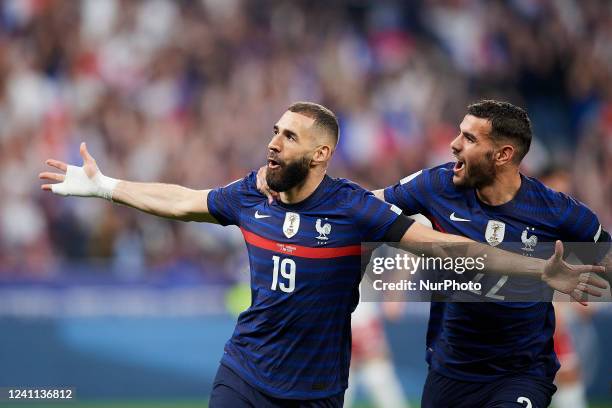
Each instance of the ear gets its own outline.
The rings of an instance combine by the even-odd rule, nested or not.
[[[321,163],[328,162],[331,158],[332,152],[333,152],[330,146],[328,145],[321,145],[317,146],[313,155],[312,160],[315,163]]]
[[[508,143],[507,145],[503,145],[499,148],[495,154],[494,159],[497,165],[503,165],[512,161],[516,152],[516,148]]]

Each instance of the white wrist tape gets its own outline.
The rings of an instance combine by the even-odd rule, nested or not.
[[[91,178],[89,178],[82,167],[68,165],[65,180],[61,183],[51,185],[52,192],[59,195],[66,196],[99,197],[112,201],[112,195],[113,191],[120,180],[105,176],[99,171]]]
[[[95,175],[93,179],[98,186],[98,196],[108,200],[112,202],[112,195],[115,188],[119,182],[119,180],[110,177],[104,176],[99,170]]]

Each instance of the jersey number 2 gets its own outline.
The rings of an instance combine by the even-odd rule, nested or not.
[[[295,287],[296,264],[294,260],[287,258],[281,260],[279,256],[273,256],[272,258],[274,263],[273,270],[273,276],[271,288],[273,290],[277,290],[277,285],[283,292],[290,293],[294,291]],[[278,276],[280,271],[280,275],[287,281],[279,281]]]
[[[506,297],[502,295],[497,295],[497,293],[502,287],[508,279],[508,275],[503,275],[493,287],[489,290],[485,296],[494,299],[503,301]],[[484,276],[483,272],[475,275],[472,281],[475,283],[479,282]],[[481,291],[473,289],[471,292],[481,295]]]

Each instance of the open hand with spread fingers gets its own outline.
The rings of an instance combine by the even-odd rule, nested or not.
[[[588,299],[588,295],[598,297],[602,296],[602,292],[596,288],[603,289],[607,289],[607,282],[597,274],[605,273],[605,268],[601,266],[585,265],[573,265],[569,264],[563,260],[564,247],[561,241],[556,241],[555,246],[555,253],[547,260],[542,277],[542,280],[555,290],[568,294],[575,300],[585,306]]]
[[[112,192],[116,186],[119,180],[104,176],[100,171],[95,160],[89,153],[85,143],[81,143],[80,148],[80,153],[83,159],[83,166],[79,166],[69,165],[61,161],[53,159],[46,160],[46,164],[59,170],[61,172],[43,172],[38,175],[40,179],[59,182],[52,184],[42,184],[41,189],[63,196],[100,197],[110,200],[112,199]]]

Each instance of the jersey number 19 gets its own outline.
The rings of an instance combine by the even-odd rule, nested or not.
[[[274,263],[273,270],[273,276],[271,288],[273,290],[277,290],[277,285],[283,292],[290,293],[294,291],[295,287],[296,264],[294,260],[287,258],[281,260],[279,256],[273,256],[272,258]],[[286,281],[281,280],[280,283],[278,276],[280,270],[280,274]]]

